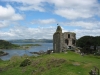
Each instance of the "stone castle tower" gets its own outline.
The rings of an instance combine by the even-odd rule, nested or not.
[[[65,51],[67,49],[72,49],[76,44],[76,34],[72,32],[66,32],[62,33],[62,30],[60,26],[58,26],[55,33],[54,32],[53,39],[53,49],[55,53],[57,53]]]

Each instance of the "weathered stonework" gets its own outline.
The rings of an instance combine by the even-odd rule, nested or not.
[[[62,33],[62,30],[60,26],[58,26],[56,31],[53,36],[53,49],[55,53],[63,52],[67,50],[65,49],[70,49],[76,45],[76,34],[72,32],[66,32]]]

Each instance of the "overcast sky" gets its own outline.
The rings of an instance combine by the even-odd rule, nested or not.
[[[57,26],[57,22],[62,28],[64,33],[65,32],[74,32],[76,33],[76,37],[79,38],[85,35],[98,36],[100,36],[100,0],[0,0],[0,39],[45,39],[51,39],[53,38],[53,34],[56,30]]]

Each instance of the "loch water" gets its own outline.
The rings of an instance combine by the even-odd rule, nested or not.
[[[8,60],[13,56],[17,55],[22,56],[25,54],[29,56],[35,55],[30,53],[31,52],[38,52],[42,50],[43,51],[47,51],[49,49],[53,49],[53,43],[13,43],[16,44],[20,45],[27,44],[40,44],[42,46],[33,46],[28,49],[22,49],[24,50],[20,49],[22,50],[17,49],[5,50],[2,51],[6,52],[10,54],[4,56],[0,56],[1,59],[4,60]]]

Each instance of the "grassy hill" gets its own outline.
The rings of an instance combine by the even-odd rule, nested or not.
[[[19,45],[16,45],[4,40],[0,40],[0,49],[10,49],[19,47]]]
[[[100,70],[100,56],[96,56],[90,55],[81,56],[80,54],[77,54],[73,52],[70,52],[66,53],[55,53],[48,55],[42,55],[37,57],[33,56],[30,57],[26,55],[22,56],[23,57],[18,56],[14,56],[8,61],[2,61],[1,59],[0,64],[0,75],[89,75],[90,70],[94,67],[92,66],[97,66]],[[31,64],[26,66],[27,67],[20,67],[21,62],[24,62],[22,61],[26,59],[27,57],[30,60]]]
[[[24,49],[28,49],[33,46],[42,46],[39,44],[27,44],[21,45],[13,44],[9,42],[4,40],[0,40],[0,48],[1,50],[6,49],[20,49],[18,50]],[[1,51],[0,54],[2,53]]]

